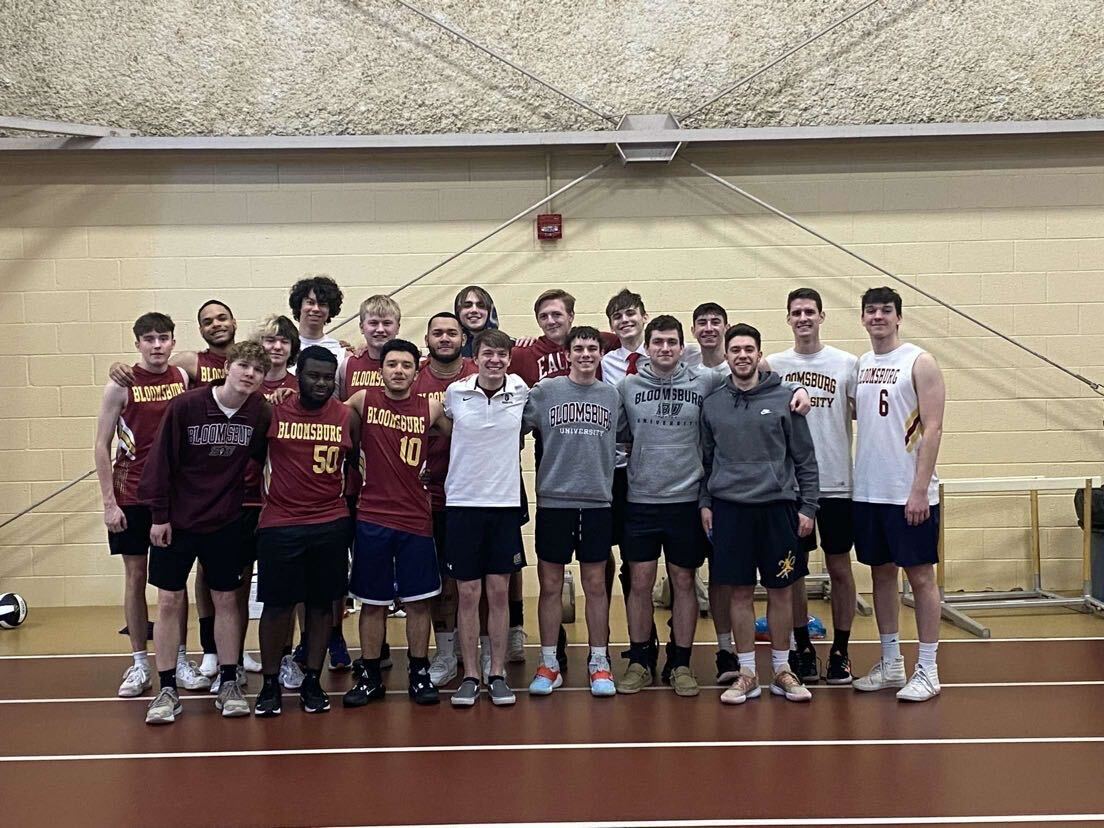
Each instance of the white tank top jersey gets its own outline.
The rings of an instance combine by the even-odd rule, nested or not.
[[[912,374],[915,361],[925,351],[910,343],[903,343],[891,352],[879,356],[869,351],[859,359],[856,396],[858,438],[856,448],[854,500],[863,502],[904,505],[908,499],[923,438],[923,427],[920,421],[918,402]],[[938,478],[934,471],[928,485],[928,500],[930,505],[938,504]]]
[[[849,401],[855,398],[858,357],[837,348],[825,345],[819,352],[810,355],[797,353],[793,348],[767,357],[770,368],[787,382],[794,382],[804,386],[811,397],[812,408],[806,418],[812,435],[819,472],[821,496],[849,497],[852,490],[852,419]]]

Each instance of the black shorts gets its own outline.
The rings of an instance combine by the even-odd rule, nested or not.
[[[241,552],[240,560],[243,571],[252,571],[254,563],[258,560],[257,533],[257,528],[262,507],[247,506],[242,509],[242,529]]]
[[[893,563],[900,567],[934,564],[938,563],[938,541],[940,514],[939,505],[932,505],[930,518],[918,526],[908,526],[903,505],[869,503],[855,501],[854,506],[855,540],[856,556],[859,562],[871,566]]]
[[[820,547],[826,555],[844,555],[849,553],[854,543],[853,504],[851,498],[835,497],[822,497],[819,501],[819,506],[815,519],[814,529],[808,537],[798,539],[804,551],[811,552],[818,547],[818,533]]]
[[[241,564],[242,521],[240,517],[215,530],[201,533],[172,528],[172,542],[168,547],[151,547],[148,575],[148,583],[166,591],[180,591],[185,589],[188,576],[197,558],[203,567],[208,587],[214,591],[233,591],[241,586],[243,568]]]
[[[627,467],[617,467],[614,471],[611,502],[613,527],[612,534],[612,544],[620,546],[622,539],[627,513],[627,496],[628,492]]]
[[[755,586],[757,569],[760,583],[768,589],[786,588],[808,574],[807,554],[801,547],[797,533],[798,511],[795,501],[778,501],[761,504],[740,504],[713,498],[713,534],[714,554],[710,569],[711,582],[730,586]]]
[[[126,521],[126,528],[120,532],[108,532],[108,541],[110,553],[114,555],[146,555],[150,549],[150,531],[152,524],[151,512],[147,506],[139,505],[120,506]]]
[[[432,528],[439,569],[443,581],[447,574],[446,564],[447,563],[446,550],[447,526],[446,514],[444,510],[432,512]]]
[[[512,574],[522,568],[525,562],[521,536],[520,508],[516,507],[458,507],[446,506],[446,568],[448,576],[460,581],[479,579],[488,574]]]
[[[688,569],[698,569],[711,552],[709,540],[702,527],[700,511],[696,502],[661,504],[627,503],[626,516],[620,547],[623,559],[633,563],[657,561],[662,550],[667,563]]]
[[[327,523],[310,525],[267,527],[257,531],[258,571],[258,600],[266,604],[285,607],[300,603],[315,605],[327,605],[346,595],[348,584],[348,547],[352,534],[351,518],[341,518]]]
[[[536,554],[538,559],[550,563],[564,565],[570,563],[574,555],[580,563],[604,563],[609,559],[612,535],[612,511],[610,507],[586,509],[537,507],[536,516]]]

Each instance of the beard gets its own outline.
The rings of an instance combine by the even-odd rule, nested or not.
[[[427,346],[428,353],[432,359],[442,364],[451,364],[461,357],[461,349],[457,348],[452,354],[443,354],[430,346]]]

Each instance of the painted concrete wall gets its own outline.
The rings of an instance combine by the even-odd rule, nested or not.
[[[1,519],[91,468],[94,421],[109,363],[134,357],[128,326],[146,309],[168,312],[178,321],[179,348],[199,348],[194,309],[214,294],[232,304],[244,334],[261,315],[286,310],[287,288],[305,272],[329,272],[345,287],[348,313],[368,294],[393,288],[427,269],[545,194],[545,157],[520,152],[440,156],[293,155],[289,154],[0,157],[0,506]],[[1104,150],[1093,141],[1052,139],[1014,142],[864,143],[752,148],[694,157],[875,260],[1060,361],[1101,381],[1104,376]],[[578,321],[606,327],[600,309],[625,284],[642,292],[650,312],[687,315],[697,303],[713,299],[764,331],[767,353],[789,345],[783,305],[787,291],[800,284],[820,288],[827,303],[826,339],[857,354],[866,347],[855,304],[863,289],[886,280],[677,163],[668,168],[612,168],[557,200],[567,234],[559,243],[538,243],[530,220],[520,223],[401,294],[404,335],[420,339],[427,314],[448,306],[457,288],[476,281],[492,289],[508,333],[534,334],[531,300],[549,285],[564,285],[578,297]],[[1101,401],[1082,385],[905,289],[905,334],[933,351],[944,368],[950,397],[940,469],[945,477],[1100,473],[1104,456]],[[97,485],[86,481],[0,533],[0,582],[38,605],[117,603],[122,597],[121,565],[107,554]],[[948,588],[1007,588],[1028,583],[1027,496],[955,498],[948,508]],[[1080,545],[1069,494],[1042,497],[1044,577],[1055,588],[1076,588],[1080,582]],[[555,186],[595,164],[594,155],[562,155],[551,160]]]
[[[304,134],[529,131],[597,128],[605,123],[389,0],[148,0],[0,0],[0,113],[127,126],[149,134]],[[1096,0],[884,0],[689,123],[694,126],[752,126],[1048,119],[1104,116],[1104,7]],[[654,0],[421,0],[422,6],[606,113],[687,111],[862,4],[859,0],[699,0],[691,3]]]

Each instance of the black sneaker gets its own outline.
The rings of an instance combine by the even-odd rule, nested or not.
[[[740,673],[739,663],[736,654],[723,649],[718,651],[716,655],[717,675],[717,683],[722,686],[729,686],[739,677]]]
[[[557,660],[561,674],[567,670],[567,654],[566,650],[567,644],[566,628],[562,625],[560,625],[557,641]]]
[[[391,649],[388,642],[385,640],[382,644],[381,648],[380,665],[380,669],[390,669],[393,665],[393,661],[391,655]]]
[[[343,695],[343,706],[348,707],[358,707],[363,706],[374,700],[384,698],[386,690],[378,669],[369,669],[362,658],[353,662],[354,678],[355,682],[353,687]]]
[[[409,677],[409,685],[408,692],[411,699],[418,705],[434,705],[439,703],[439,691],[430,680],[428,670],[424,669],[417,672],[410,672]]]
[[[282,710],[281,688],[278,683],[271,684],[265,683],[258,694],[254,709],[254,715],[261,718],[274,717],[280,715]]]
[[[852,683],[851,663],[849,657],[833,650],[830,652],[825,677],[826,683],[830,685],[847,685]]]
[[[330,698],[323,690],[318,680],[306,678],[300,688],[300,706],[306,713],[318,713],[330,711]]]
[[[819,682],[820,678],[820,667],[815,648],[811,646],[809,648],[796,654],[797,656],[797,667],[795,672],[801,680],[803,684],[815,684]],[[791,650],[791,658],[793,654]]]

